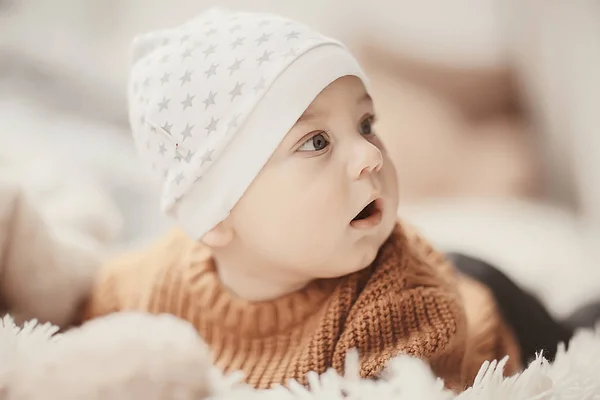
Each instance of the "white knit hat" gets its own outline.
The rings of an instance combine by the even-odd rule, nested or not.
[[[182,26],[140,36],[134,40],[134,59],[129,88],[130,120],[137,149],[144,161],[163,177],[162,210],[174,218],[192,238],[198,239],[227,217],[282,140],[317,95],[329,84],[342,76],[353,75],[367,82],[362,71],[353,56],[339,42],[323,36],[296,22],[274,15],[211,9]]]

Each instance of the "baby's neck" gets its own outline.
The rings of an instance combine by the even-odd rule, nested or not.
[[[284,277],[279,274],[274,274],[275,268],[267,268],[263,265],[252,265],[247,259],[243,262],[226,257],[215,255],[215,262],[218,274],[222,284],[233,294],[242,299],[252,302],[256,302],[273,300],[287,295],[302,289],[311,281],[309,279],[289,276]]]

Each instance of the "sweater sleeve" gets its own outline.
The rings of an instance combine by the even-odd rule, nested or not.
[[[190,241],[181,234],[176,232],[166,236],[156,243],[141,251],[134,253],[122,255],[108,262],[101,268],[89,297],[83,308],[81,321],[83,321],[120,311],[137,311],[157,314],[161,313],[180,314],[181,299],[186,296],[186,287],[183,275],[187,264],[190,247]]]
[[[84,305],[81,320],[83,322],[90,319],[103,316],[126,309],[128,304],[134,303],[139,296],[141,291],[145,290],[140,287],[136,290],[131,284],[131,280],[141,268],[142,261],[138,255],[125,255],[109,261],[103,265],[95,281],[90,294]],[[131,292],[127,292],[127,287],[131,287]]]
[[[467,333],[468,341],[464,366],[466,376],[471,378],[475,377],[484,361],[500,360],[509,355],[509,358],[504,371],[505,375],[511,375],[517,372],[521,367],[520,349],[514,335],[509,326],[503,318],[498,308],[493,295],[486,286],[464,275],[460,275],[458,287],[464,304],[468,329]]]
[[[436,252],[420,237],[406,234],[405,242],[395,244],[402,247],[400,261],[392,264],[378,266],[349,315],[333,361],[343,368],[343,360],[347,351],[354,348],[359,350],[361,377],[377,377],[391,358],[403,354],[414,356],[427,361],[434,372],[445,380],[447,387],[457,390],[464,389],[466,382],[462,368],[466,344],[466,320],[461,299],[456,287],[456,276],[454,270],[440,253]]]

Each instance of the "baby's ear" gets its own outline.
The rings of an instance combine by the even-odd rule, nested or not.
[[[204,243],[208,246],[212,248],[221,248],[227,246],[233,239],[234,235],[234,231],[230,224],[227,223],[227,221],[223,221],[209,231],[203,236],[202,241]]]

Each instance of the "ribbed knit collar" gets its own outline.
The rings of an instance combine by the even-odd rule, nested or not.
[[[203,248],[197,248],[190,255],[190,283],[192,287],[194,308],[202,311],[197,317],[205,323],[222,332],[233,336],[242,335],[248,338],[270,336],[283,332],[303,323],[312,315],[319,310],[341,280],[339,279],[315,280],[300,290],[273,300],[252,302],[239,298],[229,291],[220,281],[210,250]]]

